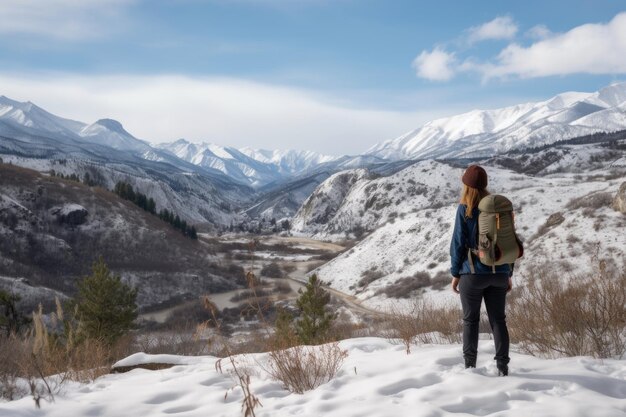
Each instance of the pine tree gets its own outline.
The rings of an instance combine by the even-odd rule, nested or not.
[[[296,341],[296,336],[293,329],[294,317],[286,310],[281,307],[277,308],[277,313],[274,325],[274,339],[278,348],[288,347]]]
[[[330,301],[330,293],[322,288],[318,277],[314,274],[309,279],[304,290],[300,289],[298,298],[296,304],[301,313],[299,318],[295,325],[296,333],[303,344],[312,344],[322,342],[326,339],[327,335],[332,323],[335,318],[335,314],[328,311],[327,306]]]
[[[190,231],[190,235],[189,233],[190,238],[196,240],[197,238],[197,231],[195,227],[196,226],[191,226]]]
[[[112,275],[101,256],[93,266],[92,275],[85,277],[78,285],[78,292],[71,304],[76,313],[75,318],[78,322],[78,329],[79,337],[96,339],[106,343],[112,344],[134,327],[133,323],[137,316],[137,306],[136,302],[137,290],[122,282],[120,277]]]
[[[18,295],[12,294],[0,289],[0,329],[4,329],[6,336],[19,333],[22,328],[28,325],[30,321],[29,318],[20,313],[15,305],[22,299]]]

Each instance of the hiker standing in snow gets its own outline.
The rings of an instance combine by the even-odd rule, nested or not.
[[[453,235],[450,248],[451,260],[452,290],[460,295],[463,312],[463,352],[466,368],[476,368],[481,301],[484,299],[495,342],[497,367],[500,375],[504,376],[508,375],[509,351],[509,336],[506,322],[505,309],[506,295],[512,288],[513,261],[522,254],[521,244],[515,235],[511,202],[501,196],[491,196],[487,189],[488,179],[486,171],[478,165],[470,165],[462,176],[463,188],[460,203],[457,210]],[[481,210],[486,207],[492,207],[483,214],[478,209],[481,202]],[[506,255],[507,263],[501,263],[502,254]],[[481,218],[479,238],[479,213]]]

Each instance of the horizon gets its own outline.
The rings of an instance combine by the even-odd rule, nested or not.
[[[619,60],[625,51],[626,12],[613,2],[560,1],[545,5],[536,0],[524,5],[504,5],[494,2],[471,5],[451,1],[448,8],[402,1],[392,4],[374,0],[368,2],[296,0],[185,1],[106,0],[98,2],[51,1],[35,9],[33,0],[4,2],[0,7],[0,65],[0,90],[6,96],[21,102],[30,101],[58,116],[88,123],[107,117],[118,121],[134,136],[155,145],[183,138],[193,143],[210,143],[225,147],[273,150],[305,150],[333,156],[361,154],[371,147],[421,127],[426,122],[479,109],[495,109],[523,103],[542,101],[568,91],[592,92],[623,79],[626,63]]]
[[[124,130],[136,139],[147,143],[154,148],[160,145],[171,144],[182,141],[199,146],[208,146],[212,145],[224,148],[233,148],[239,151],[246,149],[257,151],[276,152],[276,151],[283,152],[293,151],[300,152],[313,152],[328,157],[339,158],[345,156],[357,156],[364,155],[369,148],[365,149],[361,152],[337,154],[325,152],[320,152],[309,149],[301,148],[269,148],[255,147],[251,145],[235,146],[202,140],[194,141],[187,138],[181,137],[167,141],[152,141],[147,138],[142,138],[137,136],[127,129],[125,125],[117,120],[104,117],[91,121],[78,120],[69,118],[61,114],[55,114],[50,112],[45,108],[30,100],[24,101],[19,101],[0,93],[0,97],[23,104],[30,103],[45,111],[50,113],[58,117],[71,120],[89,125],[94,124],[103,120],[112,120],[120,123]],[[538,103],[547,101],[559,95],[572,93],[587,94],[592,94],[596,91],[571,91],[564,91],[553,96],[537,100],[532,102],[516,103],[499,108],[477,108],[471,109],[462,113],[446,115],[441,117],[429,120],[399,136],[399,137],[418,129],[431,122],[477,111],[491,111],[522,104]],[[626,84],[626,81],[614,81],[602,87],[598,91],[615,85]],[[387,141],[376,142],[374,145],[378,145]]]

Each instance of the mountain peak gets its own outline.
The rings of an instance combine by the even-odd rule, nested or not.
[[[599,99],[612,106],[618,106],[626,101],[626,82],[621,82],[617,83],[614,83],[610,85],[599,90],[597,94]]]
[[[105,119],[100,119],[95,122],[94,125],[98,125],[104,127],[109,130],[120,134],[132,136],[124,128],[120,122],[114,119],[104,118]]]

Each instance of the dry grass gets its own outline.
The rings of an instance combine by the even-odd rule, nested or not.
[[[348,355],[347,351],[341,349],[338,342],[333,342],[315,346],[303,345],[295,345],[291,347],[274,346],[269,353],[269,360],[264,369],[272,378],[282,383],[285,389],[298,394],[314,389],[335,377],[345,359]]]
[[[409,298],[416,295],[412,292],[423,289],[431,285],[431,278],[429,273],[421,271],[417,271],[413,276],[402,277],[395,281],[395,282],[377,290],[376,295],[384,294],[389,298]]]
[[[406,353],[410,354],[411,346],[417,343],[423,344],[444,343],[459,343],[461,339],[461,320],[462,314],[459,307],[451,305],[438,305],[425,300],[415,300],[409,312],[393,309],[389,313],[386,322],[386,337],[394,342],[400,341],[405,347]]]
[[[74,328],[69,324],[63,322],[63,311],[57,299],[57,312],[49,315],[50,320],[44,318],[41,308],[33,316],[33,327],[27,333],[0,338],[0,351],[3,359],[0,368],[0,390],[3,398],[14,399],[29,393],[38,408],[42,400],[53,401],[55,395],[59,393],[67,381],[91,382],[100,376],[109,372],[110,366],[115,360],[128,355],[131,351],[131,338],[123,338],[116,344],[112,346],[103,341],[92,339],[76,339]]]
[[[622,357],[626,352],[626,267],[618,268],[605,261],[596,261],[596,271],[591,276],[581,277],[571,277],[566,282],[558,271],[542,268],[532,272],[527,287],[518,290],[510,300],[508,313],[511,338],[526,353],[548,357],[588,355],[599,358]]]

